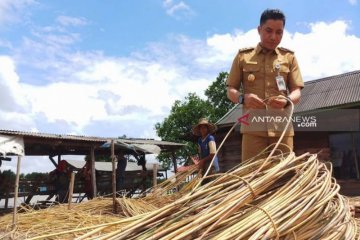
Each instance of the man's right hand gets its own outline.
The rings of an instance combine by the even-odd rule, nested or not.
[[[264,109],[265,107],[265,103],[261,100],[263,99],[259,98],[256,94],[249,93],[251,94],[245,94],[244,97],[244,104],[246,108],[251,109]]]

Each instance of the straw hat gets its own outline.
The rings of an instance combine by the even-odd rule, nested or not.
[[[214,133],[217,129],[216,125],[215,125],[211,123],[205,118],[201,118],[198,123],[199,124],[197,124],[192,127],[192,131],[194,135],[199,136],[201,135],[199,129],[200,125],[206,125],[208,127],[209,133]]]

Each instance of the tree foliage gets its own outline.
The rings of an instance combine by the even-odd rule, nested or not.
[[[201,98],[194,93],[190,93],[184,98],[186,99],[182,102],[178,100],[173,104],[170,114],[162,123],[157,123],[155,126],[157,133],[162,139],[162,140],[176,142],[186,143],[187,146],[179,150],[176,154],[181,162],[187,159],[187,157],[196,154],[196,148],[195,144],[191,141],[192,135],[190,134],[192,126],[197,123],[198,119],[202,117],[207,117],[212,115],[212,109],[207,101],[202,100]],[[162,162],[164,166],[168,167],[170,162],[171,158],[170,154],[163,153],[157,158]]]
[[[227,98],[226,81],[228,74],[227,72],[220,72],[218,76],[214,82],[206,89],[205,94],[207,96],[207,100],[213,109],[212,121],[216,122],[217,121],[222,117],[233,107],[233,103]]]
[[[169,116],[165,118],[163,122],[159,123],[156,123],[155,128],[159,137],[163,140],[166,141],[185,143],[187,145],[175,153],[179,163],[185,162],[189,156],[196,154],[196,137],[191,134],[192,126],[196,124],[200,118],[206,117],[213,123],[217,122],[222,116],[232,108],[232,103],[227,99],[226,92],[226,79],[228,74],[225,72],[221,72],[214,82],[206,89],[205,93],[206,99],[202,99],[194,93],[190,93],[185,97],[184,101],[176,100],[171,109]],[[159,161],[163,164],[164,167],[169,167],[171,164],[171,157],[169,153],[161,153],[158,157]]]

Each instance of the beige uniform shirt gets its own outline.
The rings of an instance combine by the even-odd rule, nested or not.
[[[240,49],[234,60],[227,80],[227,85],[238,89],[243,88],[243,93],[246,94],[252,93],[257,95],[260,99],[265,99],[272,96],[276,96],[280,95],[287,96],[289,92],[298,87],[303,87],[304,85],[298,64],[293,51],[283,48],[276,48],[273,52],[262,48],[259,43],[255,48]],[[253,127],[242,125],[241,132],[261,136],[268,136],[272,137],[281,135],[281,131],[277,131],[277,129],[282,129],[275,124],[264,124],[255,131]],[[287,90],[283,91],[279,90],[275,77],[281,75],[285,82]],[[287,131],[286,136],[293,136],[294,134],[291,124],[291,129]],[[244,113],[249,109],[244,108]]]

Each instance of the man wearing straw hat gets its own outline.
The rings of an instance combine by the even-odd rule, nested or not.
[[[285,23],[285,16],[282,11],[275,9],[266,9],[262,14],[260,20],[260,24],[257,29],[260,36],[260,42],[256,47],[241,49],[237,54],[233,62],[227,81],[227,94],[229,99],[234,103],[238,103],[243,104],[243,113],[247,113],[251,116],[270,113],[264,108],[270,109],[275,112],[280,116],[285,116],[289,108],[287,108],[291,103],[287,101],[286,97],[295,104],[299,102],[301,94],[301,90],[304,85],[297,61],[293,52],[285,48],[279,47],[283,34]],[[264,149],[270,145],[277,142],[284,129],[279,127],[276,122],[269,123],[255,124],[251,121],[249,125],[241,124],[242,140],[242,162],[257,155]],[[294,132],[290,123],[290,129],[286,131],[281,143],[284,143],[277,149],[288,152],[293,149],[293,140]],[[243,89],[241,94],[240,87]]]
[[[219,165],[217,156],[215,156],[216,152],[216,145],[214,136],[212,135],[217,129],[215,125],[211,123],[205,118],[201,118],[198,123],[192,127],[192,131],[194,135],[199,136],[197,143],[198,147],[199,158],[191,158],[195,163],[199,165],[199,169],[202,175],[204,175],[209,167],[214,157],[214,160],[210,170],[209,169],[209,174],[214,173],[219,171]],[[203,184],[209,181],[208,180],[204,180]]]

